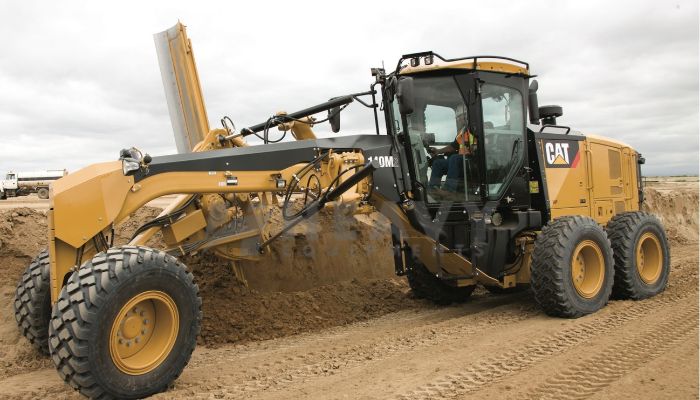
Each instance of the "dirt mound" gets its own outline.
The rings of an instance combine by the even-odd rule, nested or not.
[[[47,225],[45,212],[24,207],[0,212],[0,267],[4,271],[0,276],[0,285],[16,285],[18,278],[34,257],[47,245]]]
[[[658,216],[664,225],[668,236],[669,240],[675,243],[682,244],[697,242],[699,237],[698,226],[698,190],[677,190],[673,191],[663,190],[659,190],[652,188],[645,188],[645,199],[643,209]]]
[[[203,256],[196,260],[186,259],[192,269],[202,297],[204,318],[201,339],[203,343],[212,346],[232,342],[241,342],[279,337],[364,320],[409,307],[417,301],[410,297],[405,281],[398,279],[355,279],[316,287],[306,291],[288,292],[262,292],[243,285],[227,264],[212,256]]]
[[[163,210],[159,208],[145,206],[141,208],[115,230],[115,245],[125,244],[129,242],[137,229],[145,223],[155,218]],[[155,237],[154,242],[156,242],[160,236],[158,233]]]
[[[46,211],[24,207],[10,210],[0,211],[0,267],[4,271],[0,276],[0,285],[16,285],[18,278],[35,256],[42,250],[46,248],[48,239],[46,215]],[[127,243],[132,234],[140,225],[156,216],[161,209],[150,207],[143,207],[116,230],[115,244]]]
[[[345,216],[323,211],[310,219],[296,226],[271,244],[270,252],[257,261],[240,263],[246,282],[242,282],[234,271],[232,263],[207,254],[187,258],[183,261],[192,268],[202,295],[204,317],[201,341],[210,346],[228,343],[272,338],[365,320],[411,306],[415,300],[409,297],[407,285],[403,279],[396,278],[394,273],[389,222],[379,214]],[[282,220],[278,209],[269,218],[281,228]]]
[[[48,357],[41,356],[20,334],[15,321],[12,306],[15,293],[14,286],[5,285],[0,288],[0,301],[2,301],[2,305],[0,309],[0,378],[40,368],[45,368],[51,366],[52,364]]]
[[[204,320],[201,340],[205,345],[214,346],[224,343],[266,339],[364,320],[412,306],[416,300],[410,298],[405,281],[394,277],[388,221],[378,214],[351,216],[336,216],[332,213],[322,212],[312,219],[297,226],[271,245],[271,251],[258,262],[241,263],[248,285],[239,280],[232,267],[232,263],[207,253],[185,258],[184,262],[193,270],[203,298]],[[21,339],[13,318],[12,301],[17,280],[33,257],[47,245],[47,225],[45,212],[28,208],[0,211],[0,256],[5,272],[0,275],[3,301],[0,335],[0,376],[10,375],[42,366],[47,362]],[[116,244],[126,243],[140,225],[156,216],[161,211],[157,208],[144,207],[116,230]]]
[[[324,210],[307,221],[301,223],[293,228],[286,234],[272,242],[270,252],[258,261],[239,263],[250,287],[260,291],[299,291],[356,278],[375,279],[385,279],[395,277],[389,220],[377,213],[346,216]],[[280,227],[284,226],[278,210],[273,210],[272,221]]]
[[[0,267],[2,271],[0,275],[0,300],[3,304],[0,308],[0,377],[12,375],[52,365],[49,359],[40,355],[20,334],[15,321],[12,305],[14,300],[15,288],[19,278],[33,258],[46,246],[48,240],[46,215],[45,211],[28,208],[18,208],[10,210],[0,211]],[[140,210],[117,230],[115,243],[126,243],[137,227],[159,213],[159,208],[145,207]]]

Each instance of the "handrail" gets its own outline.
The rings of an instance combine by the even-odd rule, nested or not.
[[[555,128],[564,129],[566,130],[565,134],[567,135],[570,133],[571,129],[571,128],[567,126],[557,125],[542,125],[542,126],[539,131],[539,133],[543,133],[544,129],[548,127]]]
[[[473,60],[474,68],[476,70],[478,59],[495,59],[511,61],[523,65],[529,72],[529,63],[516,59],[502,56],[486,55],[471,56],[456,58],[447,59],[432,51],[411,53],[402,55],[397,64],[396,73],[400,71],[402,62],[408,59],[431,56],[436,57],[444,62],[452,62],[469,60]]]

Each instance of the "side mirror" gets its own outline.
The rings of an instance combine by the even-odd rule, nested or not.
[[[397,94],[397,98],[399,106],[399,110],[401,114],[411,114],[413,111],[415,106],[414,91],[414,85],[413,78],[409,77],[404,77],[399,79],[398,83]]]
[[[333,133],[338,133],[340,130],[340,107],[334,107],[328,111],[328,117],[331,128]]]
[[[528,107],[530,123],[532,124],[539,125],[540,116],[538,102],[537,92],[538,88],[538,84],[537,80],[533,80],[530,85],[528,92]]]

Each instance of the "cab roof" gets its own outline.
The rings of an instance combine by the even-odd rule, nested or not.
[[[404,55],[401,61],[407,60],[411,60],[410,64],[400,66],[400,75],[428,72],[431,71],[452,69],[471,70],[476,70],[509,74],[518,74],[530,76],[529,67],[527,63],[517,60],[505,57],[497,56],[478,56],[455,59],[445,59],[434,53],[430,52],[424,53],[416,53],[416,55]]]

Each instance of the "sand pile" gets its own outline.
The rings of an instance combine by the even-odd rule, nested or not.
[[[19,208],[0,212],[0,310],[0,378],[43,367],[49,367],[50,359],[40,356],[34,349],[20,334],[16,324],[12,307],[15,293],[15,286],[24,270],[34,257],[45,247],[47,240],[47,229],[46,216],[44,212],[28,208]]]
[[[418,302],[410,297],[405,281],[397,278],[387,279],[355,279],[316,287],[306,291],[288,292],[262,292],[243,285],[229,267],[214,256],[202,256],[198,261],[188,260],[198,283],[203,301],[204,319],[200,341],[211,346],[228,343],[272,338],[360,321],[409,307]]]
[[[45,211],[33,209],[24,207],[0,212],[0,267],[3,271],[0,275],[0,285],[8,284],[15,286],[19,277],[34,257],[45,248],[48,240],[47,224]],[[153,207],[142,207],[135,215],[116,230],[115,244],[125,243],[130,239],[132,234],[140,225],[156,216],[161,210]]]
[[[159,208],[145,206],[140,209],[133,215],[116,229],[115,230],[115,245],[126,244],[132,237],[135,231],[146,222],[151,220],[158,216],[162,210]],[[155,235],[153,242],[155,243],[159,243],[160,233]]]
[[[410,296],[406,282],[394,275],[389,222],[378,214],[346,216],[323,211],[310,219],[301,223],[272,243],[270,250],[258,262],[240,262],[247,284],[243,284],[234,272],[232,263],[207,254],[189,257],[183,261],[191,267],[201,291],[204,315],[201,341],[210,346],[225,343],[272,338],[364,320],[411,306],[415,301]],[[279,212],[275,209],[270,219],[282,227]]]
[[[260,291],[299,291],[356,278],[383,279],[395,277],[389,220],[377,213],[346,216],[324,210],[311,218],[297,225],[286,234],[271,243],[271,251],[258,261],[240,263],[250,287]],[[278,210],[274,210],[271,220],[281,228],[283,222]]]
[[[388,221],[378,214],[338,217],[326,211],[292,229],[289,233],[273,243],[270,252],[259,262],[242,263],[249,286],[245,285],[234,275],[231,262],[206,253],[190,257],[183,260],[192,270],[200,287],[205,314],[201,341],[207,345],[271,338],[364,320],[408,307],[416,300],[411,300],[405,280],[394,277]],[[0,346],[0,356],[8,365],[0,365],[0,370],[30,368],[33,364],[42,362],[29,346],[16,346],[21,339],[15,326],[11,304],[18,278],[37,253],[47,246],[47,225],[45,212],[28,208],[0,211],[0,259],[5,273],[0,274],[3,299]],[[125,243],[140,225],[156,216],[160,209],[145,207],[116,230],[116,244]]]
[[[665,226],[669,240],[675,243],[682,244],[686,244],[698,241],[699,236],[698,227],[698,194],[697,190],[679,190],[673,191],[661,190],[657,190],[653,188],[645,188],[645,200],[643,209],[657,215]]]
[[[8,285],[15,286],[20,275],[35,256],[47,245],[47,225],[45,212],[28,208],[18,208],[0,212],[0,267],[2,271],[0,275],[0,285]]]

